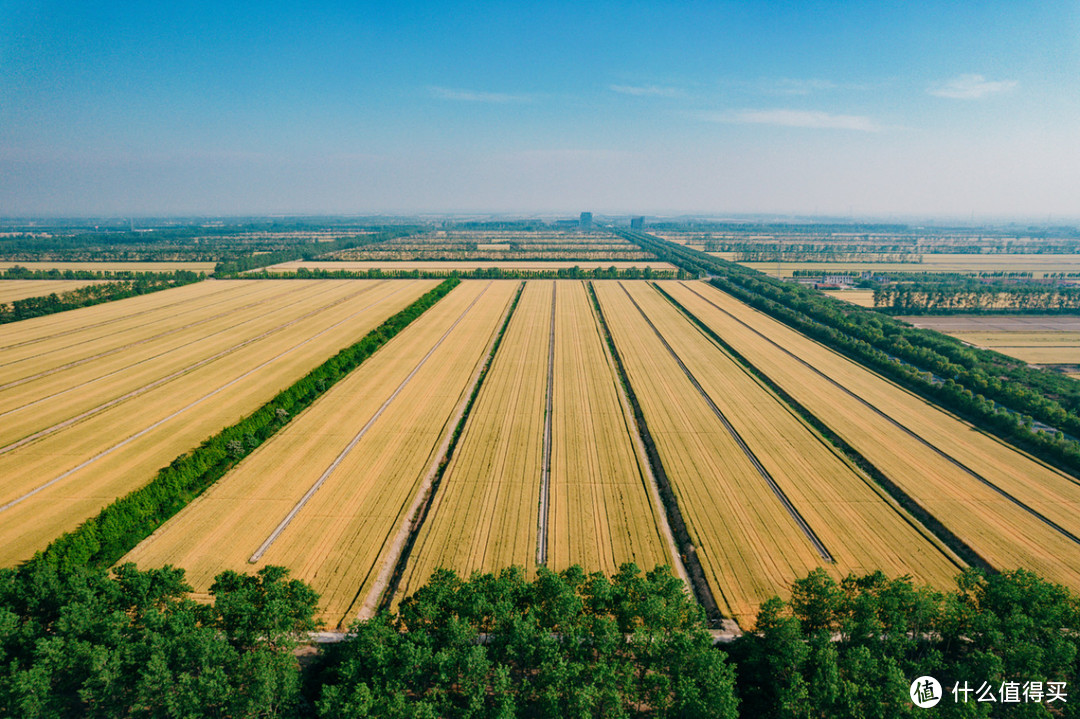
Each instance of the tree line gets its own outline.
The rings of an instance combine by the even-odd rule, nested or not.
[[[906,283],[874,288],[874,308],[892,314],[967,314],[1006,313],[1073,314],[1080,310],[1080,286],[1022,283],[985,283],[969,281]]]
[[[340,270],[300,267],[294,272],[271,272],[267,270],[242,275],[244,279],[441,279],[451,277],[462,279],[659,279],[690,278],[688,274],[680,270],[656,269],[649,267],[616,268],[615,266],[590,268],[577,267],[550,269],[521,269],[496,267],[443,271],[416,269],[391,269],[373,268],[365,270]]]
[[[317,593],[279,567],[265,567],[253,576],[227,571],[214,578],[209,603],[193,601],[182,568],[138,569],[129,563],[110,570],[33,565],[0,571],[0,715],[30,719],[73,717],[330,717],[496,719],[553,717],[643,719],[803,719],[821,717],[882,719],[929,716],[911,702],[913,680],[930,675],[940,683],[934,717],[1080,717],[1080,597],[1023,569],[995,574],[968,569],[945,591],[877,572],[835,579],[821,568],[794,582],[785,596],[763,602],[751,632],[717,643],[682,582],[663,566],[644,572],[627,563],[611,578],[572,567],[557,573],[541,566],[530,580],[519,567],[464,578],[442,569],[395,610],[353,624],[344,639],[301,661],[295,651],[319,625]]]

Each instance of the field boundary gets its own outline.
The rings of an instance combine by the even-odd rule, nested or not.
[[[725,620],[716,601],[713,588],[709,584],[677,499],[628,376],[594,289],[589,282],[587,288],[597,314],[602,332],[614,361],[620,383],[632,408],[634,419],[651,468],[668,522],[681,553],[681,559],[690,579],[690,586],[698,602],[704,609],[711,625],[719,625]],[[715,591],[723,598],[723,590],[717,587]]]
[[[459,413],[459,418],[453,432],[445,443],[446,450],[438,460],[426,492],[422,492],[422,498],[412,518],[408,523],[408,535],[397,559],[393,564],[393,568],[382,595],[377,604],[376,610],[388,609],[396,593],[407,568],[412,549],[420,532],[436,501],[438,490],[483,384],[507,329],[515,313],[526,282],[522,282],[512,300],[501,325],[489,349],[483,366],[475,380],[473,387],[463,408]]]
[[[874,491],[885,499],[908,524],[938,547],[962,570],[965,564],[993,572],[997,571],[972,548],[947,528],[932,514],[891,480],[887,475],[835,432],[826,424],[771,379],[768,375],[730,345],[706,324],[658,285],[655,289],[691,321],[710,339],[787,405],[790,411],[804,422],[824,440],[829,448],[847,463],[860,470],[858,474]]]
[[[41,563],[62,568],[84,565],[99,567],[112,565],[223,476],[246,456],[281,429],[295,416],[353,370],[459,284],[457,279],[449,279],[437,285],[406,307],[386,320],[355,343],[343,349],[246,417],[213,435],[192,451],[176,458],[146,485],[114,501],[74,530],[64,533],[25,564]]]
[[[547,544],[550,503],[550,478],[551,472],[554,377],[557,283],[553,283],[552,290],[551,315],[549,338],[546,397],[541,474],[540,482],[537,539],[537,566],[547,565]]]

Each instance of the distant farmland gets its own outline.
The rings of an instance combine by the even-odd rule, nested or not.
[[[958,273],[1003,272],[1031,272],[1034,277],[1042,277],[1049,273],[1080,273],[1080,254],[1010,254],[1004,253],[982,254],[942,253],[938,254],[922,254],[922,262],[860,262],[856,261],[786,262],[744,262],[740,264],[768,274],[790,277],[795,270],[808,270],[826,273],[834,271],[854,272],[869,271]],[[713,254],[724,259],[732,259],[735,253],[719,252]]]
[[[318,260],[289,262],[264,268],[271,272],[288,272],[303,268],[311,270],[351,271],[379,269],[386,270],[421,270],[435,272],[470,271],[470,270],[499,268],[509,270],[521,269],[534,270],[553,270],[577,267],[584,269],[607,268],[625,269],[650,267],[654,269],[675,270],[674,266],[668,263],[655,260],[623,261],[547,261],[525,260],[483,261],[338,261]]]
[[[199,262],[169,261],[161,262],[149,261],[145,262],[129,261],[103,261],[99,262],[89,261],[31,261],[19,262],[0,262],[0,270],[8,269],[15,266],[24,267],[30,270],[57,270],[62,272],[66,270],[102,272],[171,272],[182,270],[208,274],[212,273],[216,264],[212,262]]]

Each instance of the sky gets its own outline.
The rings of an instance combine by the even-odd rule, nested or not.
[[[1080,2],[689,2],[236,2],[0,2],[0,217],[39,215],[191,215],[494,212],[531,214],[593,212],[661,215],[758,213],[865,217],[1032,218],[1052,222],[1080,218]]]

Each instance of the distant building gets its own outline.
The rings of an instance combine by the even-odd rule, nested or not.
[[[580,215],[579,226],[583,229],[588,229],[592,227],[592,223],[593,219],[591,212],[582,212]]]
[[[633,230],[642,230],[644,226],[644,217],[639,216],[631,218],[630,223],[630,228]]]

